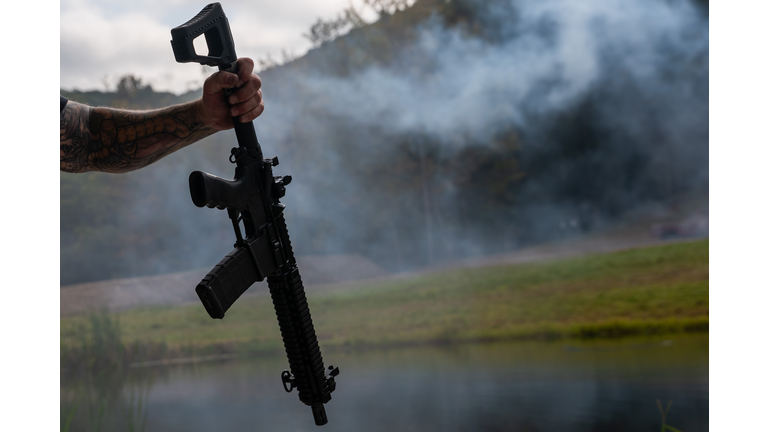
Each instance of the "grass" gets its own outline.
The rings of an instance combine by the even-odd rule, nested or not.
[[[445,343],[523,338],[589,338],[708,330],[709,296],[709,241],[703,240],[546,262],[450,270],[401,280],[361,283],[357,289],[333,293],[307,293],[321,348]],[[266,295],[241,298],[222,320],[210,320],[201,305],[140,309],[119,314],[122,337],[128,346],[163,346],[150,351],[167,356],[203,355],[220,353],[282,351],[282,343],[270,298]],[[85,316],[61,318],[61,352],[80,343]],[[266,284],[258,284],[250,289],[267,290]]]
[[[61,431],[66,432],[73,430],[91,432],[106,430],[117,431],[129,431],[142,430],[145,426],[145,403],[154,378],[151,370],[136,371],[131,374],[130,363],[136,356],[145,357],[148,353],[135,350],[135,346],[127,346],[123,343],[122,330],[118,318],[104,311],[87,316],[87,323],[79,323],[79,340],[62,346],[61,355],[62,372],[61,377],[60,407]],[[156,351],[148,355],[157,356],[160,352]],[[144,350],[146,352],[146,344],[142,344]]]

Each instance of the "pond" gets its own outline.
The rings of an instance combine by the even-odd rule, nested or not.
[[[683,432],[709,430],[709,396],[708,333],[605,341],[514,342],[369,350],[360,352],[324,351],[324,363],[339,366],[341,373],[337,378],[337,388],[326,408],[329,424],[315,427],[310,408],[300,402],[296,393],[285,393],[279,375],[288,365],[284,356],[259,357],[168,367],[145,368],[131,371],[132,378],[119,381],[122,409],[89,410],[105,417],[84,427],[71,426],[70,430],[112,430],[118,424],[121,429],[170,432],[215,431],[659,431],[662,419],[656,399],[665,407],[673,400],[665,422]],[[62,396],[67,392],[69,384],[62,383]]]

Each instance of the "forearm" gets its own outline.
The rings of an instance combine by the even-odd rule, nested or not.
[[[200,119],[200,100],[151,111],[132,111],[110,108],[94,108],[70,101],[61,113],[60,132],[60,170],[68,172],[102,171],[117,173],[135,170],[148,165],[173,152],[214,133],[216,130],[205,125]]]

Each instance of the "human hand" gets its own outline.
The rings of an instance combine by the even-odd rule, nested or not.
[[[264,103],[262,99],[261,80],[257,75],[253,73],[254,63],[251,58],[241,58],[237,59],[238,71],[237,75],[228,72],[218,71],[206,79],[203,86],[203,94],[198,109],[198,117],[205,125],[218,130],[224,130],[233,128],[232,117],[237,116],[240,122],[245,123],[253,120],[262,114],[264,110]],[[224,89],[233,88],[237,88],[227,99]]]

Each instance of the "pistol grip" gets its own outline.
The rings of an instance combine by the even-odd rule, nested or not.
[[[195,171],[190,174],[189,180],[190,192],[193,203],[199,207],[205,207],[223,209],[231,209],[239,211],[247,207],[247,196],[240,192],[240,184],[237,180],[231,181],[200,171]]]

